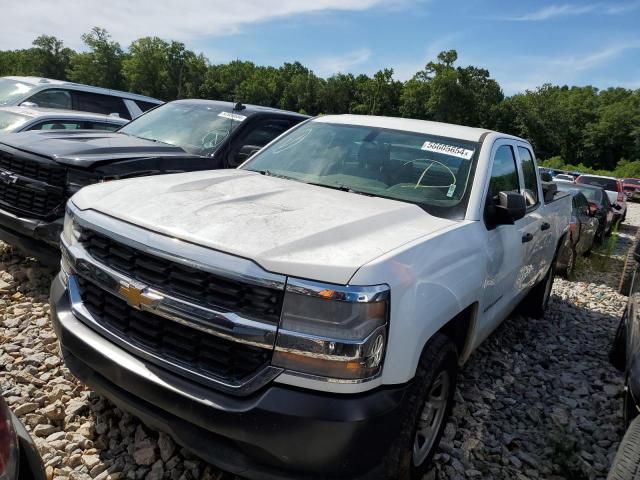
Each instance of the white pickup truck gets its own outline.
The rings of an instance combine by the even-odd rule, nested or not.
[[[453,398],[457,372],[473,351],[520,303],[531,317],[541,317],[550,297],[556,255],[568,228],[571,200],[542,190],[531,145],[522,139],[491,131],[417,120],[359,116],[327,116],[304,122],[278,138],[236,170],[185,173],[103,183],[82,189],[68,203],[62,242],[62,268],[51,289],[52,318],[66,364],[78,378],[155,428],[170,432],[178,442],[217,466],[248,478],[421,478],[438,444]]]

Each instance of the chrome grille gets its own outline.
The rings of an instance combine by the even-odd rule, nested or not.
[[[145,283],[162,292],[202,305],[229,312],[233,312],[250,319],[277,324],[280,316],[284,292],[278,289],[255,285],[223,277],[150,254],[136,249],[90,229],[83,228],[80,241],[91,256],[105,265],[131,278]]]
[[[269,362],[273,351],[235,342],[216,336],[204,334],[199,330],[177,323],[152,313],[134,309],[123,300],[107,292],[86,279],[78,277],[78,282],[83,303],[96,322],[120,339],[160,358],[166,359],[191,371],[206,377],[214,376],[226,380],[240,380],[257,372]]]

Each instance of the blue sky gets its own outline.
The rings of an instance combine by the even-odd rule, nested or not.
[[[371,74],[383,67],[393,67],[397,79],[406,80],[444,49],[456,48],[460,65],[473,65],[488,68],[508,95],[546,83],[640,88],[640,0],[591,1],[581,0],[571,2],[539,0],[502,1],[494,0],[280,0],[276,2],[256,0],[135,0],[111,0],[103,5],[75,0],[61,0],[53,6],[46,0],[23,0],[20,9],[9,9],[0,37],[0,49],[26,47],[39,32],[56,35],[74,48],[81,48],[80,34],[97,25],[107,28],[123,46],[139,36],[152,35],[184,41],[188,48],[204,52],[213,63],[239,58],[266,65],[280,65],[297,59],[323,77],[339,71]]]

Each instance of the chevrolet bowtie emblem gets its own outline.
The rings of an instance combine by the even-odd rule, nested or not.
[[[162,300],[163,296],[147,291],[147,287],[139,288],[126,282],[122,282],[119,287],[118,291],[120,295],[124,297],[130,306],[139,310],[143,309],[143,307],[147,307],[154,308]]]
[[[16,183],[18,179],[18,176],[14,175],[10,172],[5,170],[0,169],[0,182],[1,182],[8,185]]]

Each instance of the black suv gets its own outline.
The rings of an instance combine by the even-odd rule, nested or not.
[[[37,131],[12,134],[2,137],[0,145],[0,239],[53,266],[59,262],[58,242],[62,227],[65,205],[68,198],[82,187],[90,184],[118,179],[161,174],[237,167],[255,152],[285,131],[308,118],[304,115],[270,108],[205,100],[179,100],[162,105],[149,111],[115,132],[75,131]]]

